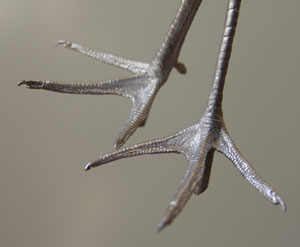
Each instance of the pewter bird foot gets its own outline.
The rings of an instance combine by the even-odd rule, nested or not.
[[[200,194],[207,188],[213,156],[215,150],[222,153],[231,160],[238,170],[252,186],[256,189],[272,203],[276,205],[280,204],[283,211],[285,211],[286,207],[283,201],[277,194],[274,189],[263,180],[243,157],[234,145],[225,127],[221,112],[212,113],[206,110],[199,123],[183,130],[171,136],[124,148],[114,152],[103,155],[94,161],[89,163],[85,167],[85,171],[93,168],[119,159],[148,154],[173,153],[184,154],[188,162],[188,167],[178,190],[173,199],[169,204],[166,213],[158,227],[158,231],[160,231],[174,220],[181,211],[193,193]]]
[[[123,126],[119,135],[115,143],[115,147],[118,148],[123,145],[139,126],[143,125],[145,122],[152,103],[158,91],[159,87],[158,78],[149,73],[149,64],[126,59],[110,54],[95,51],[76,43],[61,40],[56,43],[98,60],[133,72],[135,76],[122,79],[114,79],[102,82],[96,83],[71,82],[67,83],[61,82],[56,82],[47,80],[43,81],[35,80],[25,80],[18,83],[18,85],[26,85],[27,88],[34,89],[42,89],[57,92],[75,94],[91,94],[95,95],[106,94],[111,94],[126,97],[131,99],[133,103],[133,106],[127,121]]]
[[[61,40],[57,41],[56,44],[72,50],[105,63],[127,70],[135,74],[133,77],[122,79],[114,79],[100,83],[68,83],[49,81],[34,81],[30,80],[20,82],[19,85],[25,85],[29,88],[36,89],[43,89],[56,92],[78,94],[113,94],[131,98],[133,105],[129,118],[123,126],[115,144],[115,148],[120,148],[136,130],[139,127],[145,124],[153,101],[160,88],[168,79],[170,72],[174,67],[179,73],[186,74],[186,67],[178,59],[182,45],[190,26],[202,0],[182,0],[164,41],[156,54],[150,63],[145,63],[124,58],[114,55],[94,50],[77,43]]]
[[[286,209],[285,204],[272,187],[267,184],[255,171],[249,163],[240,153],[229,136],[223,119],[222,106],[223,92],[239,11],[241,0],[229,0],[221,45],[219,52],[213,83],[206,109],[200,120],[200,122],[171,136],[121,149],[103,156],[85,166],[86,170],[120,159],[135,156],[149,154],[172,153],[183,154],[188,162],[188,167],[178,190],[168,207],[166,213],[158,227],[159,231],[172,222],[181,211],[193,193],[200,194],[207,188],[215,150],[221,153],[231,160],[237,169],[247,181],[273,204],[281,206],[282,210]],[[186,73],[186,67],[178,61],[180,50],[189,27],[202,0],[182,0],[180,6],[166,38],[153,60],[148,64],[121,58],[113,55],[95,51],[78,44],[66,41],[58,41],[58,45],[60,45],[101,61],[134,72],[134,76],[123,79],[117,79],[96,83],[67,83],[48,81],[23,81],[18,84],[35,89],[43,89],[62,93],[85,94],[113,94],[131,98],[134,104],[128,120],[125,124],[116,142],[116,148],[122,146],[138,127],[145,123],[152,103],[160,87],[167,81],[170,71],[174,67],[181,73]]]
[[[120,148],[136,130],[137,128],[145,125],[153,100],[166,79],[161,73],[157,73],[155,67],[156,65],[129,60],[118,56],[93,50],[79,44],[67,41],[59,40],[57,44],[98,60],[102,62],[128,70],[135,74],[135,76],[122,79],[114,79],[97,83],[71,82],[67,83],[61,82],[57,82],[46,80],[24,80],[18,83],[18,85],[26,85],[27,88],[34,89],[42,89],[55,92],[75,94],[91,94],[95,95],[106,94],[113,94],[129,98],[133,101],[133,106],[127,121],[123,126],[114,145],[116,149]],[[184,64],[176,61],[173,66],[181,73],[187,73]]]

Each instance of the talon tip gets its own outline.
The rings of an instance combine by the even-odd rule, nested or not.
[[[114,145],[114,149],[117,150],[121,148],[122,146],[122,142],[121,144],[119,140],[118,139]]]
[[[23,81],[18,82],[17,86],[18,84],[18,86],[25,85],[26,85],[26,81],[23,80]]]
[[[91,166],[91,162],[87,164],[84,169],[86,170],[84,171],[86,171],[90,170]]]
[[[57,40],[55,43],[56,46],[61,45],[65,47],[70,47],[72,43],[68,41],[62,40]]]
[[[159,224],[157,230],[158,234],[159,233],[164,229],[166,225],[162,222],[162,223]]]
[[[277,202],[278,200],[277,204],[280,204],[281,208],[283,212],[286,212],[287,209],[285,204],[283,200],[278,196],[277,197]]]
[[[33,89],[39,89],[43,88],[45,81],[33,80],[25,80],[18,82],[17,86],[18,85],[19,86],[24,85],[28,88]]]
[[[160,223],[158,225],[157,230],[159,234],[168,224],[170,224],[165,216]]]

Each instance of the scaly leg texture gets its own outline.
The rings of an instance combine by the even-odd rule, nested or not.
[[[274,189],[269,185],[258,175],[250,164],[240,153],[230,137],[224,122],[222,107],[223,91],[231,53],[240,8],[241,0],[229,0],[222,40],[218,56],[212,87],[206,108],[198,123],[171,136],[120,149],[111,153],[106,154],[87,164],[84,169],[88,170],[119,159],[148,154],[176,153],[184,155],[188,163],[188,167],[180,185],[174,197],[168,205],[166,213],[158,227],[159,232],[167,225],[173,222],[193,194],[200,194],[207,188],[212,164],[215,151],[222,153],[230,160],[241,174],[258,192],[275,205],[279,204],[283,210],[287,209],[284,202]],[[123,127],[116,143],[116,148],[120,148],[134,132],[137,128],[145,123],[152,103],[158,91],[168,78],[170,71],[174,67],[181,73],[186,73],[186,67],[177,60],[187,32],[202,0],[182,0],[180,6],[164,42],[152,61],[148,64],[127,59],[93,50],[78,44],[66,41],[58,41],[58,44],[98,60],[133,72],[134,76],[123,79],[117,79],[96,83],[67,83],[48,81],[37,81],[29,80],[18,83],[33,89],[42,89],[57,92],[79,94],[112,94],[130,98],[134,104],[128,120]]]
[[[59,92],[77,94],[92,94],[96,95],[105,94],[111,94],[123,96],[130,98],[133,102],[133,106],[128,119],[124,125],[115,143],[115,149],[120,148],[137,129],[139,127],[144,125],[154,99],[160,88],[167,80],[172,69],[175,68],[180,73],[186,73],[185,65],[177,61],[183,43],[190,26],[202,0],[182,0],[176,15],[172,23],[165,39],[157,53],[150,63],[145,63],[131,60],[110,54],[94,50],[73,42],[61,40],[57,41],[57,44],[100,61],[132,72],[135,76],[123,79],[115,79],[100,83],[65,83],[50,81],[26,80],[22,81],[17,85],[25,85],[29,88],[34,89],[43,89],[55,92]]]
[[[183,130],[171,136],[161,139],[156,140],[125,148],[120,150],[100,157],[96,160],[86,165],[85,170],[116,160],[144,154],[175,153],[185,155],[188,162],[188,167],[178,190],[173,199],[169,204],[166,213],[158,227],[159,231],[172,222],[181,211],[193,193],[200,194],[206,189],[208,184],[213,157],[215,151],[222,153],[230,160],[245,179],[267,199],[276,206],[278,203],[285,212],[286,206],[281,198],[274,189],[263,180],[255,171],[246,159],[243,157],[234,144],[228,133],[224,122],[222,108],[223,89],[231,53],[232,45],[239,13],[240,5],[241,0],[229,0],[222,41],[219,53],[212,87],[207,106],[205,111],[201,118],[199,123]]]

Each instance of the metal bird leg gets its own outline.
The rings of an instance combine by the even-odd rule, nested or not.
[[[115,148],[120,148],[136,130],[139,127],[144,125],[153,101],[161,86],[166,82],[173,67],[177,69],[179,73],[186,73],[186,69],[184,65],[178,61],[178,57],[187,32],[200,5],[203,0],[182,0],[179,8],[162,45],[150,63],[146,63],[130,60],[113,55],[93,50],[76,43],[67,41],[59,40],[57,44],[78,52],[98,60],[102,62],[128,70],[135,74],[134,76],[123,79],[115,79],[102,82],[92,83],[86,83],[78,82],[70,83],[56,82],[48,80],[26,80],[22,81],[17,85],[25,85],[29,88],[34,89],[42,89],[61,93],[82,94],[91,94],[95,95],[104,94],[111,94],[123,96],[132,99],[133,106],[127,121],[123,126],[121,131],[115,143]]]
[[[255,188],[272,203],[281,205],[282,210],[286,209],[284,202],[277,194],[274,189],[263,180],[255,171],[249,163],[241,154],[236,147],[228,133],[224,122],[222,110],[222,101],[224,84],[230,58],[232,46],[238,18],[241,0],[229,0],[223,35],[216,66],[213,83],[206,109],[201,118],[199,123],[183,130],[171,136],[164,138],[121,149],[112,153],[107,154],[86,165],[86,170],[118,159],[147,154],[172,153],[184,154],[188,162],[188,167],[179,188],[172,201],[170,202],[165,215],[158,227],[159,232],[167,225],[170,224],[181,211],[193,193],[199,194],[207,188],[214,151],[222,153],[231,160],[237,169],[254,188]]]

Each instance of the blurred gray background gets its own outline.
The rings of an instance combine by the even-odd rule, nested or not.
[[[85,164],[102,154],[112,151],[114,141],[128,116],[131,106],[130,100],[115,96],[84,96],[60,94],[17,87],[17,82],[24,79],[46,79],[66,81],[95,81],[130,75],[125,71],[114,68],[60,47],[55,47],[54,42],[59,39],[71,40],[99,50],[146,62],[150,61],[162,42],[178,7],[180,1],[142,0],[116,1],[106,0],[96,1],[62,0],[43,1],[0,0],[0,108],[1,122],[0,157],[1,161],[0,184],[0,246],[73,246],[106,246],[220,246],[296,246],[300,235],[299,167],[299,61],[300,57],[299,12],[300,2],[296,0],[282,1],[243,1],[235,42],[224,94],[224,116],[229,131],[240,150],[264,178],[275,187],[287,204],[287,212],[283,213],[278,206],[273,206],[245,181],[228,159],[216,152],[208,191],[199,196],[193,196],[174,223],[158,235],[155,229],[179,185],[187,164],[183,156],[173,154],[145,156],[121,160],[87,172],[83,169]],[[210,89],[223,26],[227,1],[203,1],[182,49],[180,60],[186,64],[189,73],[181,75],[174,70],[154,102],[146,127],[139,129],[129,141],[128,145],[169,135],[197,122],[204,109]]]

